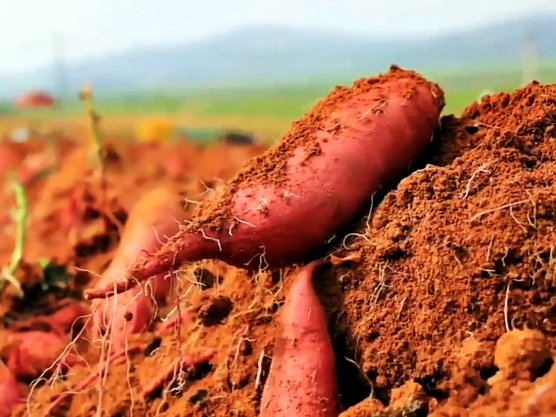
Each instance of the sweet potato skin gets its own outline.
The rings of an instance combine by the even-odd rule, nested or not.
[[[158,188],[144,195],[133,207],[125,226],[118,248],[112,261],[97,285],[102,286],[109,286],[124,275],[131,264],[141,257],[153,252],[160,248],[167,237],[171,236],[179,230],[179,225],[185,216],[184,204],[174,192],[166,188]],[[166,279],[162,273],[149,280],[143,285],[125,294],[121,294],[109,300],[97,300],[93,301],[94,320],[93,337],[98,336],[98,331],[110,328],[113,337],[112,343],[120,347],[124,344],[126,334],[138,333],[144,331],[150,323],[154,310],[154,303],[167,295],[171,284],[170,279]]]
[[[379,98],[375,90],[359,97],[357,103],[348,103],[338,108],[335,115],[315,134],[320,153],[311,156],[312,149],[297,148],[293,157],[289,160],[287,174],[289,181],[285,187],[260,186],[239,189],[233,201],[231,210],[237,218],[252,225],[241,223],[236,226],[231,237],[222,232],[215,238],[220,238],[223,251],[216,256],[233,265],[243,267],[264,247],[264,261],[270,266],[279,266],[298,261],[307,251],[322,245],[338,230],[348,225],[356,214],[368,203],[373,193],[385,186],[390,186],[399,180],[413,162],[430,144],[440,111],[430,91],[421,86],[416,87],[412,97],[406,98],[407,91],[412,87],[410,82],[397,81],[398,85],[391,86],[388,98],[380,113],[373,116],[365,113],[376,105]],[[334,127],[338,122],[347,127],[342,132],[334,134]],[[204,243],[214,249],[215,242]],[[254,269],[259,266],[255,260]]]
[[[443,104],[436,95],[432,85],[407,77],[386,80],[373,89],[338,104],[334,112],[322,121],[310,145],[297,147],[287,163],[286,181],[280,185],[248,183],[239,186],[231,201],[229,210],[231,222],[216,230],[202,224],[197,231],[181,231],[158,253],[133,267],[128,277],[140,281],[185,262],[203,259],[217,259],[237,267],[256,270],[262,267],[276,268],[301,261],[312,251],[323,245],[339,230],[348,225],[370,200],[373,194],[382,188],[394,185],[430,144]],[[127,280],[116,287],[117,292],[125,291],[136,284]],[[88,293],[89,298],[103,296],[110,288]]]
[[[320,260],[309,264],[301,270],[281,310],[270,371],[262,394],[260,417],[337,417],[339,412],[339,403],[335,357],[328,331],[327,322],[324,310],[312,286],[312,279],[317,267],[321,265]]]

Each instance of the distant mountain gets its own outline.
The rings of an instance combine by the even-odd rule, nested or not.
[[[67,77],[70,90],[77,90],[85,80],[92,80],[97,92],[219,85],[223,86],[235,83],[266,83],[272,81],[309,81],[313,79],[350,75],[357,76],[385,70],[391,62],[423,71],[507,65],[515,65],[519,62],[527,36],[535,36],[542,59],[556,61],[556,15],[550,16],[535,16],[493,24],[482,28],[417,39],[372,39],[349,36],[335,31],[292,28],[284,26],[253,26],[198,42],[160,47],[139,47],[118,53],[72,62],[67,65]],[[54,77],[53,68],[46,67],[21,75],[0,75],[0,96],[10,96],[31,88],[52,89]]]

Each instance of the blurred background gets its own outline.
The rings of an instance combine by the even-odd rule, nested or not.
[[[192,0],[101,0],[76,2],[68,0],[18,0],[3,4],[0,26],[0,136],[13,141],[25,141],[32,131],[53,132],[78,137],[90,126],[77,95],[85,83],[92,84],[97,111],[102,115],[102,129],[106,134],[143,140],[168,140],[178,134],[203,142],[232,131],[240,141],[245,136],[268,142],[273,140],[336,84],[349,84],[356,78],[385,71],[391,63],[416,70],[440,83],[447,92],[447,113],[459,113],[468,104],[486,94],[502,90],[509,91],[535,78],[547,84],[556,81],[556,3],[548,0],[469,0],[462,2],[447,0],[394,0],[379,2],[316,0],[229,0],[217,3]]]

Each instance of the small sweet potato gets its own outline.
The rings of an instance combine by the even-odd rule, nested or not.
[[[10,417],[12,407],[22,401],[25,397],[25,393],[18,383],[12,372],[3,364],[0,363],[0,417]]]
[[[185,204],[180,197],[168,189],[164,188],[157,188],[143,196],[133,207],[128,218],[115,256],[99,282],[99,286],[110,286],[126,274],[127,269],[140,257],[155,251],[162,246],[164,240],[178,231],[180,222],[185,218]],[[94,314],[94,336],[97,336],[99,331],[110,329],[112,336],[112,343],[119,347],[123,346],[126,334],[137,333],[144,331],[150,323],[154,310],[154,302],[166,296],[169,290],[171,282],[164,273],[150,279],[144,284],[125,294],[120,295],[109,300],[95,300],[92,307]]]
[[[72,333],[73,327],[80,323],[77,322],[90,316],[90,308],[86,303],[75,300],[68,301],[68,303],[51,314],[45,317],[53,327],[56,332],[60,334]]]
[[[247,269],[274,268],[304,260],[312,251],[322,246],[337,232],[351,223],[365,208],[377,190],[395,185],[430,143],[444,102],[442,89],[413,72],[392,67],[387,74],[357,81],[351,88],[337,87],[300,120],[295,122],[277,146],[251,161],[228,184],[222,196],[215,201],[205,200],[198,205],[189,225],[185,226],[155,254],[132,265],[128,274],[115,286],[103,286],[87,293],[88,298],[101,297],[110,292],[122,292],[152,276],[184,263],[205,259],[219,259],[231,265]]]
[[[80,318],[83,319],[90,316],[90,310],[88,305],[80,301],[70,299],[62,306],[52,313],[45,315],[37,316],[15,322],[11,329],[12,332],[21,332],[34,330],[47,331],[52,331],[62,337],[71,332],[74,325],[77,325]]]
[[[260,417],[337,417],[339,412],[339,403],[335,357],[328,331],[327,322],[324,310],[313,288],[312,281],[316,268],[322,264],[318,261],[314,261],[302,269],[288,294],[285,304],[281,309],[271,366],[262,396]]]
[[[10,343],[3,348],[2,356],[5,356],[6,365],[11,372],[18,378],[27,380],[31,380],[37,377],[52,366],[60,357],[66,348],[68,343],[67,338],[61,336],[54,332],[33,331],[13,333]],[[60,369],[65,370],[75,364],[76,358],[71,352],[60,360]]]

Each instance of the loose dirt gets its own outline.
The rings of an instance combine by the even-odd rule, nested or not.
[[[555,227],[556,205],[556,87],[531,84],[511,94],[495,94],[469,106],[460,118],[445,116],[431,149],[420,167],[374,205],[371,215],[355,223],[329,251],[334,267],[323,273],[318,290],[327,311],[336,357],[344,416],[556,416],[556,369],[552,366],[556,345]],[[68,397],[49,412],[48,416],[256,416],[272,355],[276,316],[298,267],[249,274],[218,262],[204,261],[182,268],[176,287],[158,313],[160,325],[176,305],[193,307],[182,320],[156,335],[154,330],[128,338],[132,353],[112,360],[107,376]],[[111,259],[129,208],[147,188],[168,184],[187,199],[199,201],[218,191],[215,171],[229,179],[255,151],[244,145],[219,144],[210,149],[199,149],[189,143],[172,149],[182,157],[187,170],[176,173],[176,164],[166,167],[168,148],[118,143],[113,146],[118,157],[106,170],[106,191],[85,168],[86,152],[77,146],[74,159],[57,160],[57,172],[30,184],[25,266],[17,273],[27,297],[18,301],[11,286],[2,295],[2,312],[8,329],[72,297],[80,298],[83,288],[92,285]],[[14,415],[40,417],[60,393],[72,390],[96,369],[100,351],[97,345],[85,339],[77,347],[82,359],[64,376],[40,382],[32,391],[28,403],[18,407]],[[176,359],[198,355],[208,348],[216,349],[214,357],[145,397],[140,393]],[[1,229],[0,259],[7,265],[13,246],[13,225],[8,222]],[[49,274],[36,266],[39,258],[54,259],[65,273]],[[217,166],[208,167],[211,158],[203,158],[204,152],[216,152],[221,146]],[[13,204],[6,189],[4,211]]]

